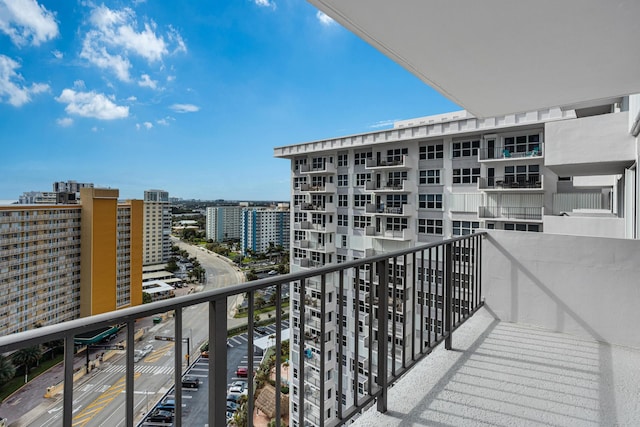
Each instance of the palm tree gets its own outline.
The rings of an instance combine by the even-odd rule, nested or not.
[[[16,365],[24,365],[25,381],[27,384],[28,378],[29,366],[37,363],[42,355],[42,351],[40,346],[33,346],[31,347],[27,347],[20,350],[13,354],[13,360]]]
[[[1,355],[0,356],[0,387],[12,379],[15,375],[16,369],[11,360]]]

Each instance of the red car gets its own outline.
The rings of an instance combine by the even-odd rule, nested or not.
[[[247,377],[248,375],[248,371],[246,367],[238,367],[235,373],[237,377]]]

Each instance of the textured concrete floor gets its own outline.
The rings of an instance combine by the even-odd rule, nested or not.
[[[496,321],[488,309],[483,308],[458,330],[453,335],[453,350],[447,351],[441,346],[405,376],[389,391],[388,412],[382,415],[373,408],[367,411],[355,422],[356,426],[640,426],[640,351],[608,345],[564,334],[551,332],[524,325]],[[630,333],[638,333],[637,328],[628,326]]]

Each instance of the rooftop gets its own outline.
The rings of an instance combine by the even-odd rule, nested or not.
[[[409,372],[390,389],[388,397],[388,412],[381,413],[372,408],[356,421],[355,426],[453,426],[514,426],[537,425],[560,426],[640,426],[640,370],[640,352],[629,348],[617,346],[517,323],[504,322],[495,318],[488,305],[479,311],[457,330],[453,337],[453,349],[447,352],[442,345]]]

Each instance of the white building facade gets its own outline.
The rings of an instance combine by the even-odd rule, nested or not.
[[[617,125],[628,120],[628,99],[621,99],[590,110],[571,110],[555,108],[482,119],[476,118],[464,111],[398,122],[393,129],[275,148],[275,156],[291,160],[292,179],[291,222],[291,272],[298,271],[389,252],[472,232],[481,228],[518,231],[564,233],[589,236],[634,237],[632,208],[625,203],[624,193],[635,183],[628,169],[634,162],[635,145],[626,128]],[[309,283],[303,296],[295,285],[292,294],[292,361],[294,372],[294,393],[304,393],[306,422],[318,426],[318,419],[331,420],[336,414],[337,399],[347,402],[369,385],[359,382],[367,362],[355,359],[358,349],[347,347],[342,391],[337,389],[337,379],[325,382],[325,400],[314,389],[313,382],[305,381],[305,390],[296,389],[299,354],[302,350],[295,345],[302,332],[307,339],[319,334],[306,322],[304,331],[299,330],[300,318],[313,319],[315,307],[320,300],[328,311],[336,307],[335,284],[327,283],[325,295],[317,291],[319,287]],[[344,318],[339,320],[336,311],[328,315],[335,323],[352,321],[356,309],[364,324],[369,321],[369,303],[361,301],[357,304],[352,293],[343,302]],[[312,352],[324,351],[324,372],[337,372],[336,342],[348,342],[346,338],[333,335],[337,329],[327,326],[330,339]],[[590,152],[584,141],[601,141],[606,137],[615,148],[604,156]],[[406,281],[405,292],[413,292],[410,285],[413,266],[400,265],[396,276]],[[297,420],[297,403],[291,403],[291,420]],[[364,277],[351,278],[367,288],[370,284]],[[400,345],[408,340],[396,331],[395,342]],[[306,313],[295,309],[304,296]],[[572,137],[567,136],[586,126],[589,130]],[[305,366],[305,378],[315,374]],[[418,316],[409,311],[399,316]]]
[[[263,208],[256,208],[242,210],[242,227],[241,248],[242,252],[246,254],[248,249],[255,253],[262,253],[266,252],[270,245],[277,247],[279,246],[288,251],[290,239],[290,212],[287,210]]]
[[[206,207],[206,238],[211,239],[216,242],[222,242],[228,240],[240,240],[242,232],[242,206],[221,206],[217,207]]]
[[[171,206],[169,200],[169,192],[161,190],[146,190],[144,193],[144,223],[143,246],[143,264],[148,265],[167,262],[171,253],[171,244],[170,240],[171,226]]]

